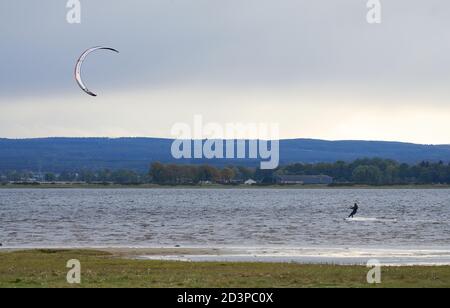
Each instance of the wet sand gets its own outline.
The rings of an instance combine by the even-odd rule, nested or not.
[[[151,260],[155,260],[195,262],[258,262],[281,263],[318,264],[353,265],[365,265],[369,262],[378,262],[382,265],[387,266],[412,266],[416,265],[427,266],[435,266],[450,265],[450,250],[444,250],[380,249],[354,248],[253,248],[245,249],[239,248],[233,249],[209,249],[167,250],[154,250],[150,253],[146,253],[137,251],[133,253],[138,259]]]
[[[73,250],[77,249],[102,251],[107,252],[118,258],[145,260],[177,261],[184,262],[246,262],[279,263],[318,264],[349,265],[365,265],[369,262],[377,261],[384,266],[439,266],[450,265],[450,250],[422,249],[391,249],[359,248],[186,248],[182,247],[168,248],[115,247],[80,247],[74,248],[60,247],[51,249]],[[46,249],[44,248],[31,247],[26,249],[1,248],[0,252],[7,252],[32,249]]]

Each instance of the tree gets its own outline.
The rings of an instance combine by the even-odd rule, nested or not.
[[[90,170],[82,170],[80,173],[79,177],[81,181],[83,181],[87,183],[90,183],[95,182],[96,178],[96,177],[94,172]]]
[[[255,178],[264,184],[271,184],[275,183],[275,174],[278,170],[257,169],[255,173]]]
[[[220,173],[221,179],[222,181],[226,183],[230,183],[231,181],[235,176],[235,172],[231,169],[227,167],[227,168],[222,169]]]
[[[151,164],[150,173],[149,173],[152,178],[153,182],[159,184],[164,184],[167,180],[166,176],[165,175],[165,167],[162,163],[158,162],[155,162]]]
[[[44,177],[45,181],[48,182],[55,182],[57,178],[55,174],[51,173],[46,173]]]
[[[240,166],[241,167],[237,167],[238,170],[241,175],[242,179],[247,180],[254,177],[255,173],[255,170],[253,169]]]
[[[70,182],[76,181],[77,177],[77,174],[72,172],[67,171],[63,171],[59,176],[59,180],[61,181],[65,181]]]
[[[220,172],[214,167],[207,165],[203,165],[198,168],[197,177],[197,182],[205,181],[209,181],[214,182],[220,179]]]
[[[135,172],[127,170],[119,170],[112,173],[112,179],[114,183],[126,185],[135,184],[140,184],[139,177]]]
[[[394,184],[398,182],[398,177],[399,171],[398,166],[391,164],[387,166],[385,171],[384,172],[383,180],[383,184]]]
[[[104,170],[99,171],[97,177],[98,181],[103,182],[108,182],[113,181],[113,176],[112,172],[108,169],[104,169]]]
[[[8,181],[15,181],[13,182],[21,181],[22,179],[22,175],[18,172],[14,170],[15,171],[11,171],[7,172],[6,177]]]
[[[353,172],[353,181],[360,184],[367,184],[378,185],[382,183],[382,174],[379,168],[375,166],[361,165],[360,164]]]

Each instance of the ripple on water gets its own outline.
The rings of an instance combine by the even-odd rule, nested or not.
[[[0,242],[9,247],[32,246],[77,246],[81,245],[100,246],[110,245],[119,246],[156,246],[160,245],[211,246],[263,247],[274,245],[293,247],[321,246],[328,247],[346,247],[350,245],[356,247],[414,247],[419,246],[450,247],[450,217],[449,190],[439,190],[349,189],[279,190],[275,189],[197,190],[193,189],[113,190],[29,190],[25,189],[17,190],[1,189],[0,194]],[[356,198],[361,206],[358,216],[353,221],[345,221],[349,207]]]

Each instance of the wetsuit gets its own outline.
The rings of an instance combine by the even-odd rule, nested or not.
[[[359,208],[357,204],[355,203],[354,207],[350,209],[352,209],[353,210],[351,214],[350,214],[348,218],[353,218],[355,214],[356,215],[357,213]]]

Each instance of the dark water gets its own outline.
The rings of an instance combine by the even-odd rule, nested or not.
[[[340,190],[322,189],[306,190],[250,189],[216,190],[208,189],[196,190],[190,189],[64,190],[0,189],[0,242],[7,247],[117,246],[171,247],[176,245],[200,247],[206,246],[219,247],[346,247],[440,248],[450,247],[450,190],[404,190],[384,189],[362,190],[345,189]],[[354,221],[344,221],[356,199],[361,206],[358,218]]]

